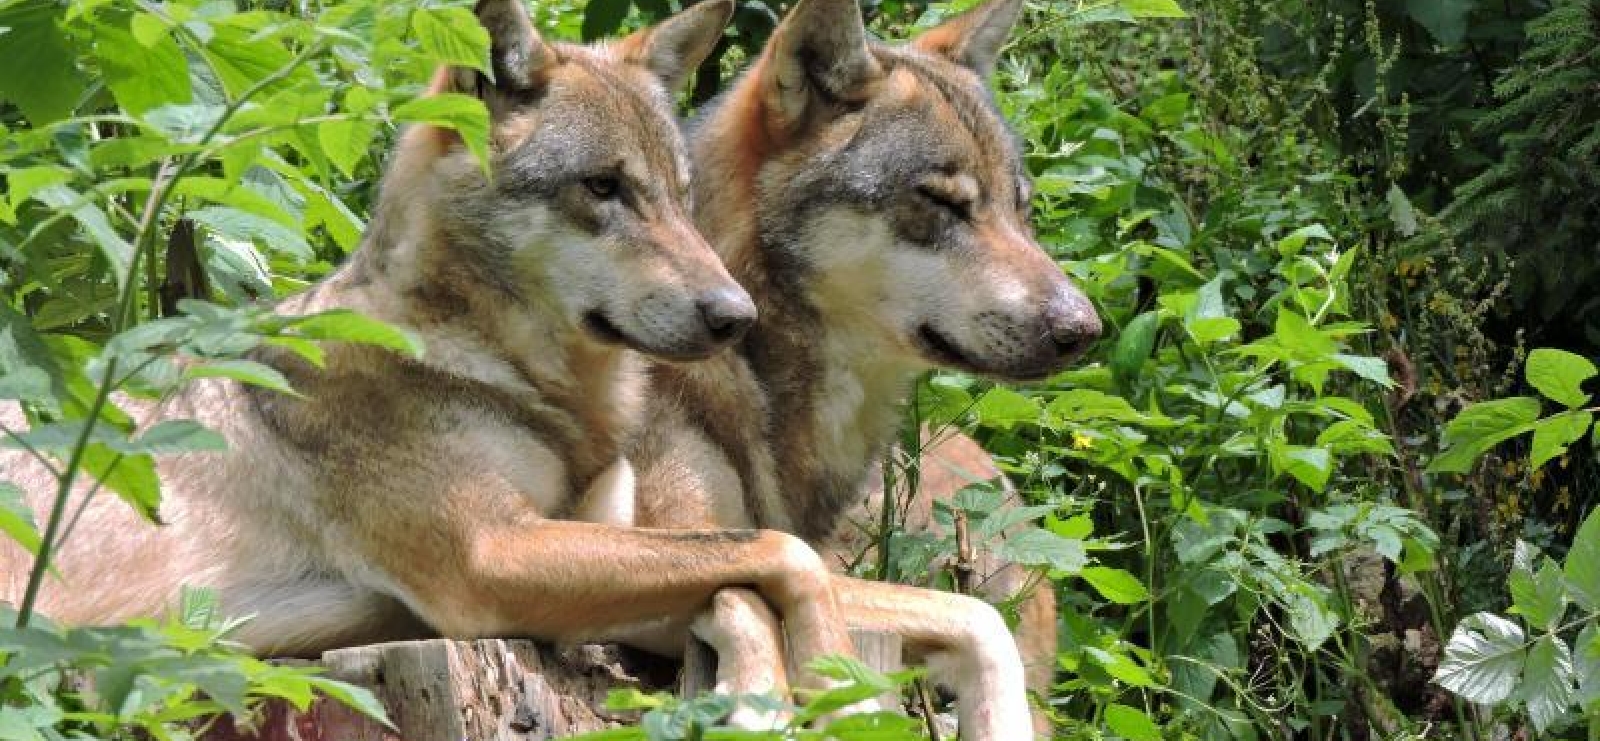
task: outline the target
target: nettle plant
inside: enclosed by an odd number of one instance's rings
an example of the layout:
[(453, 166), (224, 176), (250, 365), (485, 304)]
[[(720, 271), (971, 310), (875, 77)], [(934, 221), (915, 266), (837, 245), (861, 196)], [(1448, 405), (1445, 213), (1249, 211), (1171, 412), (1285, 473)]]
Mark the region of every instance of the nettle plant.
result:
[[(1434, 681), (1472, 703), (1523, 711), (1537, 732), (1559, 731), (1574, 725), (1587, 725), (1591, 738), (1600, 726), (1600, 510), (1585, 518), (1562, 564), (1521, 540), (1516, 545), (1509, 579), (1510, 617), (1484, 611), (1463, 619), (1450, 637)], [(1535, 470), (1569, 454), (1569, 448), (1593, 432), (1594, 414), (1600, 407), (1583, 386), (1600, 374), (1590, 360), (1562, 350), (1536, 349), (1528, 355), (1523, 378), (1542, 397), (1522, 396), (1476, 403), (1462, 410), (1443, 430), (1445, 447), (1429, 466), (1430, 473), (1468, 473), (1479, 459), (1502, 442), (1531, 434), (1530, 465)]]
[(227, 639), (238, 623), (221, 618), (211, 597), (191, 593), (164, 619), (96, 629), (60, 629), (33, 610), (39, 590), (85, 503), (97, 496), (117, 496), (154, 523), (161, 504), (155, 457), (224, 447), (223, 438), (191, 421), (173, 419), (140, 429), (122, 407), (163, 397), (194, 378), (222, 377), (293, 394), (281, 374), (246, 357), (253, 348), (274, 344), (320, 365), (322, 341), (363, 342), (415, 354), (421, 349), (402, 332), (346, 312), (283, 318), (254, 302), (303, 287), (358, 244), (377, 163), (372, 155), (398, 122), (417, 121), (455, 127), (482, 153), (488, 118), (480, 103), (462, 96), (416, 97), (428, 75), (441, 63), (487, 68), (487, 37), (467, 8), (356, 0), (311, 8), (303, 4), (175, 2), (0, 0), (0, 392), (7, 410), (0, 443), (9, 453), (33, 457), (53, 475), (55, 487), (43, 522), (36, 522), (16, 485), (0, 480), (0, 530), (35, 557), (24, 595), (0, 626), (0, 737), (23, 740), (189, 738), (224, 711), (245, 724), (261, 701), (277, 697), (303, 709), (318, 692), (377, 716), (382, 711), (366, 693), (300, 669), (274, 666), (250, 657)]

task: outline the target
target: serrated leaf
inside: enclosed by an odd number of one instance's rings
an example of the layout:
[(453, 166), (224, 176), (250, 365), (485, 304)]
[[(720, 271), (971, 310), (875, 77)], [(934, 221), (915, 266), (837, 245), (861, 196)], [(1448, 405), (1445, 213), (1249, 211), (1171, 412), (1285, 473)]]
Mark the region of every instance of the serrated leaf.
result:
[(1600, 611), (1600, 506), (1591, 510), (1580, 527), (1564, 562), (1564, 573), (1571, 598), (1582, 608), (1591, 612)]
[(410, 333), (387, 323), (345, 310), (335, 310), (297, 319), (291, 325), (296, 335), (309, 339), (324, 341), (341, 341), (378, 346), (399, 352), (414, 358), (421, 358), (424, 350), (421, 340)]
[(997, 386), (984, 393), (973, 406), (973, 411), (984, 425), (1005, 429), (1009, 429), (1019, 424), (1035, 424), (1040, 421), (1041, 409), (1038, 401), (1005, 387)]
[(1111, 652), (1091, 646), (1085, 647), (1083, 653), (1113, 677), (1129, 685), (1139, 687), (1155, 687), (1155, 680), (1147, 669), (1124, 654)]
[(489, 166), (488, 146), (489, 116), (482, 102), (476, 98), (452, 93), (446, 93), (411, 100), (394, 109), (392, 114), (395, 121), (426, 124), (455, 130), (486, 172)]
[(68, 38), (56, 22), (61, 6), (55, 3), (30, 3), (9, 3), (0, 12), (0, 27), (8, 30), (0, 36), (0, 60), (26, 60), (26, 73), (20, 73), (20, 69), (0, 76), (0, 98), (14, 103), (36, 128), (68, 116), (86, 89), (86, 78), (76, 65), (76, 55)]
[(287, 228), (275, 220), (253, 213), (225, 206), (213, 206), (189, 211), (187, 217), (216, 234), (231, 239), (261, 244), (268, 250), (308, 262), (314, 255), (303, 234), (296, 230)]
[(163, 106), (192, 103), (192, 89), (187, 61), (176, 41), (169, 35), (159, 37), (148, 47), (136, 39), (130, 30), (110, 25), (96, 26), (95, 56), (99, 59), (103, 78), (119, 104), (132, 114), (138, 115)]
[(1568, 446), (1582, 438), (1592, 425), (1594, 415), (1587, 411), (1575, 411), (1555, 415), (1540, 421), (1534, 426), (1530, 457), (1530, 464), (1533, 469), (1538, 469), (1550, 460), (1566, 453)]
[(1530, 626), (1552, 629), (1557, 625), (1565, 613), (1566, 601), (1566, 590), (1563, 575), (1560, 568), (1553, 560), (1547, 559), (1536, 573), (1530, 565), (1515, 566), (1508, 580), (1512, 601), (1511, 613), (1521, 615)]
[(1314, 592), (1305, 592), (1297, 591), (1286, 595), (1283, 601), (1289, 617), (1290, 633), (1308, 649), (1315, 650), (1330, 638), (1338, 625), (1338, 617), (1326, 604), (1321, 595)]
[(377, 122), (361, 119), (343, 119), (320, 123), (317, 128), (318, 140), (327, 156), (340, 171), (348, 177), (355, 178), (356, 169), (368, 153), (368, 148), (378, 131)]
[(323, 677), (312, 676), (307, 679), (319, 693), (344, 706), (391, 727), (385, 709), (382, 704), (370, 690), (343, 682)]
[(155, 471), (154, 459), (147, 455), (131, 455), (120, 453), (101, 443), (94, 443), (86, 446), (83, 456), (83, 470), (114, 492), (144, 518), (153, 522), (158, 522), (157, 511), (161, 500), (160, 483)]
[(1104, 718), (1108, 728), (1113, 732), (1129, 741), (1161, 741), (1161, 735), (1159, 727), (1144, 711), (1121, 704), (1111, 704), (1105, 708)]
[(1434, 677), (1434, 682), (1471, 702), (1489, 705), (1502, 702), (1511, 696), (1521, 675), (1526, 655), (1523, 630), (1511, 621), (1492, 613), (1480, 612), (1465, 619), (1456, 627), (1445, 647), (1444, 654)]
[(490, 37), (487, 31), (470, 10), (462, 7), (420, 8), (413, 13), (411, 20), (412, 28), (423, 51), (442, 64), (465, 67), (492, 74), (489, 62)]
[(1339, 353), (1333, 356), (1333, 361), (1363, 378), (1388, 388), (1394, 385), (1389, 375), (1387, 363), (1381, 358), (1365, 356), (1358, 356)]
[(1083, 569), (1079, 575), (1086, 581), (1103, 597), (1116, 604), (1128, 605), (1141, 603), (1149, 599), (1148, 591), (1139, 579), (1125, 570), (1099, 566), (1091, 566)]
[(1087, 564), (1087, 551), (1082, 541), (1064, 538), (1042, 529), (1030, 528), (1005, 540), (997, 551), (1002, 558), (1024, 566), (1045, 566), (1069, 574), (1079, 573)]
[(1282, 257), (1289, 257), (1300, 252), (1309, 240), (1316, 239), (1330, 242), (1335, 241), (1324, 225), (1318, 224), (1312, 224), (1298, 228), (1280, 240), (1277, 245), (1277, 250)]
[(1589, 400), (1589, 395), (1582, 390), (1583, 383), (1600, 373), (1592, 362), (1581, 356), (1558, 349), (1539, 348), (1530, 352), (1525, 369), (1525, 376), (1528, 382), (1543, 395), (1570, 408), (1583, 407)]
[(1557, 635), (1546, 635), (1535, 643), (1529, 652), (1524, 669), (1520, 693), (1526, 704), (1528, 714), (1536, 729), (1540, 733), (1565, 716), (1576, 695), (1575, 676), (1571, 650)]
[(1588, 706), (1600, 699), (1600, 630), (1592, 620), (1580, 631), (1573, 645), (1574, 665), (1578, 683), (1578, 693), (1575, 699), (1580, 705)]

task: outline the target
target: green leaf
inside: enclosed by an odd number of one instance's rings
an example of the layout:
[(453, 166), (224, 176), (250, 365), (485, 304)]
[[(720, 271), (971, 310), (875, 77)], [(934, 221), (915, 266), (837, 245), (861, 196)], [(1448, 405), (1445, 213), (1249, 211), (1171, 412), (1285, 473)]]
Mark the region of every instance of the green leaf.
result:
[(1576, 699), (1579, 704), (1588, 706), (1600, 699), (1600, 630), (1594, 621), (1588, 621), (1579, 633), (1573, 645), (1574, 662), (1578, 683), (1578, 695)]
[(1150, 356), (1153, 350), (1160, 323), (1159, 313), (1152, 311), (1147, 311), (1135, 317), (1124, 326), (1110, 355), (1109, 364), (1114, 374), (1125, 383), (1137, 380), (1144, 363)]
[(1593, 414), (1587, 411), (1576, 411), (1559, 414), (1542, 420), (1535, 424), (1531, 450), (1531, 466), (1535, 469), (1542, 467), (1548, 461), (1565, 453), (1570, 445), (1583, 437), (1593, 423)]
[(390, 725), (385, 708), (372, 692), (366, 688), (323, 677), (312, 676), (307, 679), (319, 693), (340, 704), (370, 718), (380, 721), (386, 725)]
[(1339, 353), (1333, 356), (1333, 360), (1341, 366), (1355, 373), (1359, 376), (1387, 388), (1393, 387), (1393, 383), (1389, 376), (1387, 363), (1381, 358), (1364, 356), (1358, 356)]
[(299, 230), (287, 228), (275, 220), (250, 212), (224, 206), (210, 206), (188, 212), (187, 217), (215, 234), (234, 240), (260, 244), (270, 251), (289, 256), (301, 261), (310, 261), (314, 256), (311, 248)]
[[(1546, 560), (1535, 574), (1531, 563), (1515, 563), (1508, 582), (1513, 604), (1508, 612), (1523, 616), (1528, 625), (1548, 630), (1553, 629), (1560, 621), (1566, 610), (1566, 590), (1561, 568), (1552, 560)], [(1519, 540), (1517, 544), (1519, 553), (1530, 552), (1531, 547)]]
[(446, 93), (411, 100), (395, 109), (392, 115), (396, 121), (427, 124), (451, 129), (459, 133), (466, 145), (487, 173), (489, 165), (489, 157), (487, 143), (489, 127), (489, 115), (482, 102), (476, 98), (454, 93)]
[(1520, 694), (1526, 703), (1528, 715), (1536, 730), (1541, 733), (1565, 716), (1577, 693), (1576, 680), (1571, 649), (1556, 635), (1546, 635), (1534, 644), (1527, 657)]
[(975, 403), (973, 410), (977, 417), (984, 425), (1009, 430), (1019, 424), (1037, 424), (1041, 417), (1040, 405), (1036, 400), (1005, 387), (997, 386), (984, 393)]
[(1475, 460), (1495, 445), (1515, 435), (1526, 431), (1539, 417), (1541, 408), (1538, 400), (1530, 397), (1511, 397), (1474, 404), (1468, 407), (1445, 426), (1442, 437), (1446, 449), (1430, 463), (1427, 470), (1431, 473), (1449, 472), (1466, 473)]
[(1064, 538), (1042, 529), (1029, 528), (1005, 540), (997, 551), (1002, 558), (1024, 566), (1046, 566), (1070, 575), (1078, 573), (1088, 564), (1087, 551), (1082, 541)]
[(1281, 471), (1289, 474), (1314, 491), (1320, 492), (1325, 488), (1332, 471), (1332, 457), (1327, 449), (1280, 444), (1272, 445), (1271, 456), (1276, 467)]
[(153, 426), (118, 450), (127, 453), (145, 453), (153, 455), (206, 451), (219, 451), (227, 449), (227, 441), (219, 434), (192, 420), (167, 420)]
[(1141, 603), (1149, 599), (1149, 593), (1140, 580), (1125, 570), (1099, 566), (1083, 568), (1079, 575), (1093, 587), (1101, 596), (1116, 604), (1128, 605)]
[(0, 481), (0, 530), (30, 553), (36, 555), (41, 541), (32, 510), (27, 505), (23, 490), (8, 482)]
[(24, 400), (54, 409), (58, 407), (58, 391), (61, 387), (60, 370), (50, 350), (39, 337), (26, 317), (12, 309), (6, 302), (0, 300), (0, 399)]
[(297, 335), (309, 339), (325, 341), (340, 341), (373, 345), (396, 351), (414, 358), (421, 358), (425, 349), (420, 340), (408, 332), (378, 320), (345, 310), (335, 310), (297, 319), (290, 325)]
[(26, 72), (17, 67), (0, 76), (0, 98), (14, 103), (36, 128), (68, 116), (86, 89), (86, 78), (76, 65), (76, 56), (69, 40), (57, 25), (57, 16), (61, 6), (55, 2), (12, 3), (0, 10), (0, 28), (8, 29), (0, 35), (0, 59), (18, 62), (25, 60)]
[(1091, 646), (1084, 648), (1084, 654), (1116, 679), (1132, 686), (1141, 687), (1155, 687), (1156, 683), (1149, 671), (1129, 657), (1121, 653), (1115, 653)]
[(1444, 46), (1456, 46), (1464, 40), (1466, 33), (1468, 16), (1479, 0), (1406, 0), (1404, 4), (1407, 14), (1424, 27), (1437, 42)]
[(369, 146), (378, 133), (378, 126), (376, 122), (362, 119), (347, 119), (323, 122), (317, 126), (318, 140), (324, 152), (337, 168), (345, 175), (352, 178), (356, 177), (356, 169), (362, 160), (366, 158)]
[(187, 368), (184, 373), (184, 378), (189, 380), (205, 378), (227, 378), (246, 384), (288, 394), (295, 394), (287, 379), (278, 370), (258, 362), (240, 359), (216, 360)]
[(609, 36), (618, 31), (632, 6), (631, 0), (590, 0), (585, 8), (582, 26), (582, 38), (586, 43)]
[(112, 226), (106, 214), (94, 201), (65, 186), (52, 186), (40, 190), (36, 195), (37, 200), (59, 210), (70, 208), (73, 218), (96, 245), (109, 264), (120, 288), (127, 280), (133, 252), (133, 248)]
[(1159, 727), (1144, 711), (1121, 704), (1112, 704), (1106, 707), (1104, 718), (1108, 728), (1113, 732), (1129, 741), (1161, 741), (1161, 735)]
[(1310, 239), (1316, 239), (1330, 242), (1335, 241), (1325, 226), (1318, 224), (1313, 224), (1296, 229), (1277, 243), (1277, 250), (1282, 257), (1289, 257), (1299, 253)]
[(158, 521), (157, 511), (160, 501), (160, 483), (155, 471), (154, 459), (147, 455), (128, 455), (115, 451), (102, 443), (93, 443), (85, 447), (83, 458), (83, 469), (134, 508), (142, 517), (153, 522)]
[(1580, 527), (1564, 562), (1564, 572), (1570, 596), (1581, 608), (1592, 612), (1600, 611), (1600, 506), (1591, 510)]
[(1188, 18), (1189, 16), (1175, 0), (1119, 0), (1119, 6), (1134, 18)]
[(1526, 380), (1544, 396), (1571, 408), (1583, 406), (1589, 401), (1589, 395), (1582, 390), (1582, 384), (1600, 373), (1592, 362), (1581, 356), (1557, 349), (1539, 348), (1529, 354), (1525, 369)]
[(1283, 603), (1289, 615), (1290, 633), (1308, 649), (1315, 650), (1331, 637), (1339, 622), (1338, 617), (1328, 606), (1323, 596), (1319, 593), (1307, 589), (1303, 591), (1294, 591), (1284, 596)]
[(129, 29), (108, 25), (96, 26), (95, 53), (101, 64), (103, 78), (119, 104), (135, 116), (165, 106), (191, 103), (193, 98), (188, 63), (177, 43), (171, 36), (163, 36), (148, 47), (136, 39)]
[(1284, 304), (1279, 309), (1275, 326), (1277, 341), (1286, 349), (1290, 350), (1296, 359), (1302, 362), (1318, 362), (1327, 360), (1338, 352), (1337, 344), (1323, 332), (1314, 326), (1305, 318)]
[(423, 51), (441, 64), (470, 68), (492, 74), (489, 62), (490, 39), (487, 31), (470, 10), (462, 7), (420, 8), (412, 14), (411, 25)]
[(1485, 612), (1480, 612), (1465, 619), (1456, 627), (1448, 642), (1433, 681), (1471, 702), (1482, 704), (1496, 704), (1509, 698), (1516, 687), (1525, 661), (1524, 633), (1518, 625), (1500, 616)]

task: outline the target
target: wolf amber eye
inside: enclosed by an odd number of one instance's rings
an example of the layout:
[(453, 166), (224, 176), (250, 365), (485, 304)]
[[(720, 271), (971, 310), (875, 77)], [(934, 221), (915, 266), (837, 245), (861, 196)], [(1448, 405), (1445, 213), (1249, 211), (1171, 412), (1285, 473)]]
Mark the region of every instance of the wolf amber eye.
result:
[(614, 198), (620, 190), (620, 184), (617, 178), (607, 176), (587, 178), (583, 180), (584, 187), (597, 198), (606, 199)]

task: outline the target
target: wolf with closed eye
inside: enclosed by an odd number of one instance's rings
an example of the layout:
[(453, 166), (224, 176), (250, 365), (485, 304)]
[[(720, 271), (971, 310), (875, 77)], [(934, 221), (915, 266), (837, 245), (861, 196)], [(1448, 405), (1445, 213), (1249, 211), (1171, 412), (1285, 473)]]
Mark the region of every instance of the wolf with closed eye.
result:
[[(783, 21), (752, 68), (696, 121), (690, 133), (696, 223), (758, 305), (759, 319), (730, 352), (697, 364), (656, 366), (644, 433), (632, 457), (638, 469), (639, 524), (664, 527), (759, 527), (795, 533), (821, 549), (839, 538), (852, 511), (868, 499), (871, 475), (894, 439), (904, 399), (918, 375), (933, 367), (954, 368), (1006, 380), (1040, 380), (1064, 368), (1096, 338), (1102, 327), (1091, 304), (1033, 239), (1029, 221), (1030, 183), (1015, 141), (985, 83), (1023, 4), (1022, 0), (992, 0), (899, 46), (869, 41), (855, 0), (801, 0)], [(932, 657), (937, 679), (956, 691), (963, 738), (1002, 741), (1033, 737), (1023, 659), (1004, 622), (990, 605), (971, 597), (840, 577), (833, 584), (850, 625), (895, 632)], [(1053, 602), (1033, 630), (1046, 648), (1031, 671), (1046, 684), (1054, 661)], [(958, 442), (942, 447), (970, 458), (975, 450)]]
[[(823, 560), (798, 537), (772, 530), (703, 527), (687, 531), (633, 528), (634, 473), (625, 455), (641, 418), (646, 380), (642, 357), (701, 360), (736, 339), (754, 320), (755, 308), (694, 227), (688, 214), (689, 163), (668, 92), (715, 46), (733, 9), (732, 0), (709, 0), (619, 42), (588, 46), (546, 42), (536, 31), (521, 0), (481, 0), (475, 12), (491, 36), (493, 75), (465, 69), (442, 69), (431, 90), (481, 97), (491, 117), (491, 163), (486, 174), (455, 133), (421, 124), (406, 131), (392, 157), (364, 245), (347, 265), (279, 309), (288, 315), (349, 308), (409, 330), (426, 343), (420, 359), (368, 346), (332, 344), (320, 369), (274, 346), (252, 354), (289, 378), (299, 395), (283, 395), (221, 379), (200, 380), (161, 404), (128, 407), (143, 424), (169, 418), (196, 419), (228, 439), (228, 451), (162, 458), (164, 528), (149, 527), (107, 495), (90, 500), (39, 599), (40, 611), (66, 624), (107, 623), (161, 612), (186, 584), (213, 589), (227, 614), (254, 615), (235, 637), (265, 655), (312, 655), (340, 646), (418, 636), (523, 636), (559, 640), (620, 638), (650, 648), (679, 648), (650, 638), (652, 624), (686, 623), (715, 645), (731, 645), (717, 627), (748, 609), (775, 610), (796, 653), (806, 657), (851, 651)], [(43, 510), (54, 480), (46, 466), (16, 453), (0, 467)], [(0, 599), (19, 601), (32, 559), (19, 547), (0, 545)], [(0, 408), (7, 428), (25, 428), (23, 409)]]

